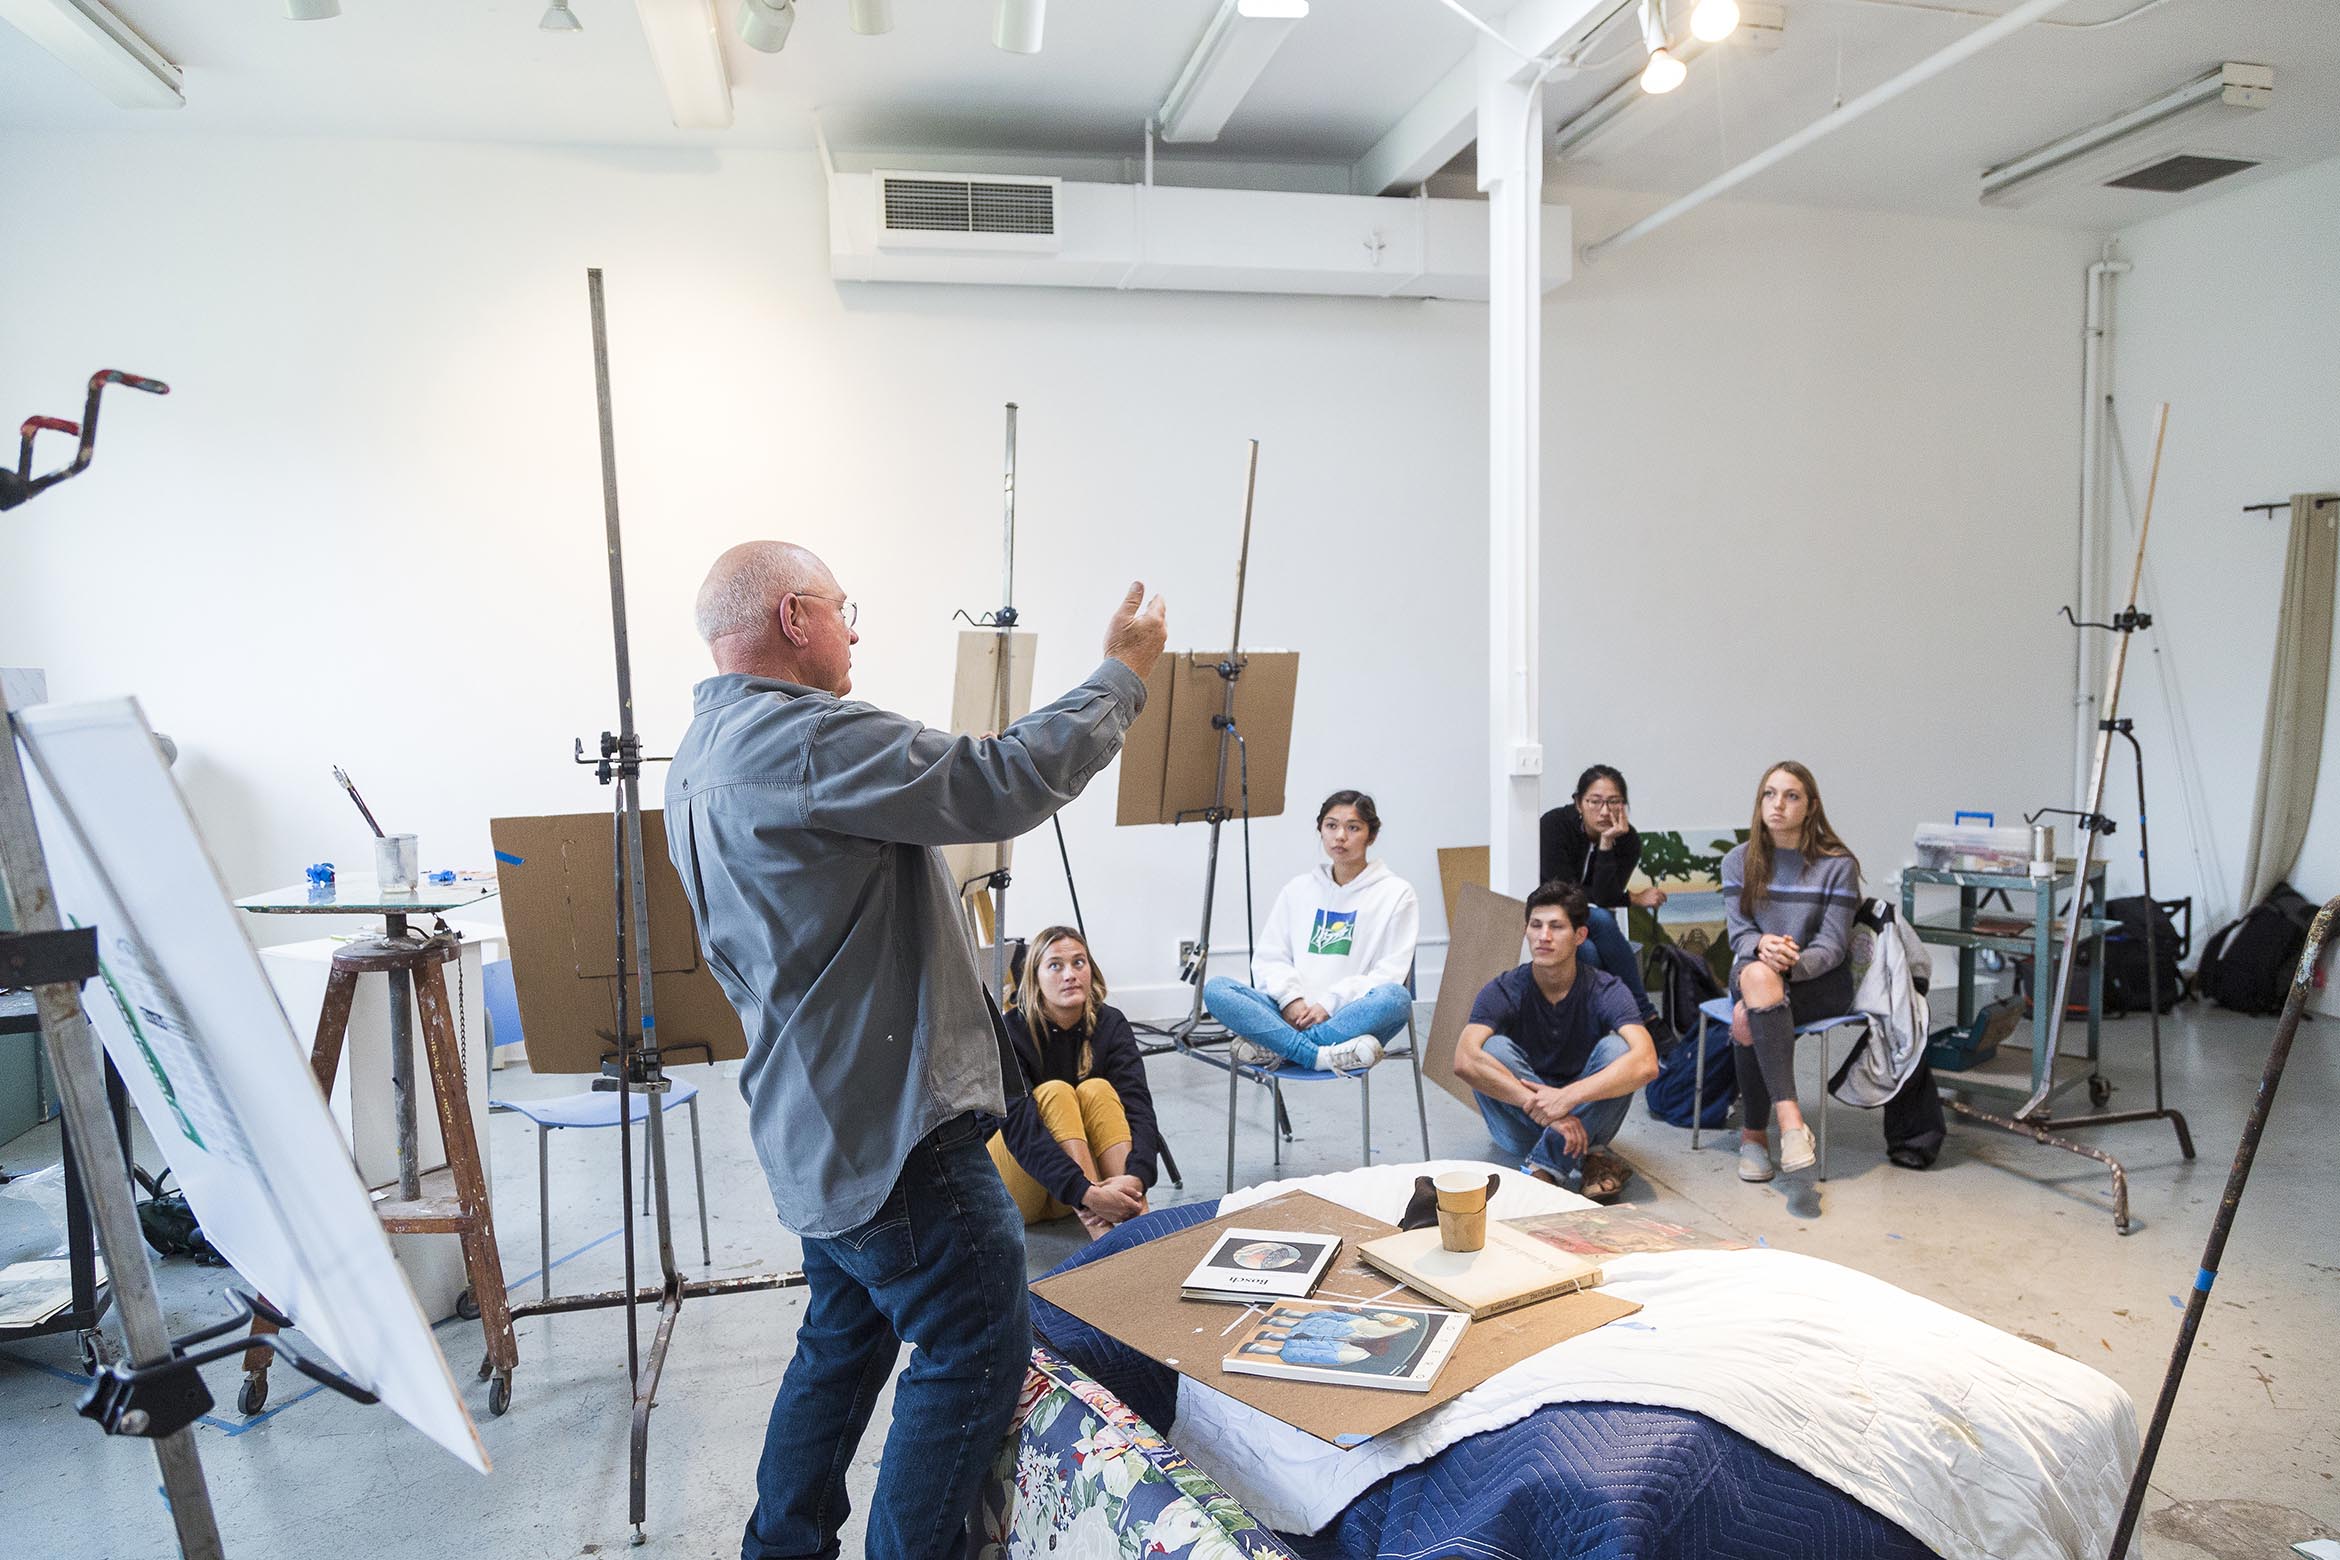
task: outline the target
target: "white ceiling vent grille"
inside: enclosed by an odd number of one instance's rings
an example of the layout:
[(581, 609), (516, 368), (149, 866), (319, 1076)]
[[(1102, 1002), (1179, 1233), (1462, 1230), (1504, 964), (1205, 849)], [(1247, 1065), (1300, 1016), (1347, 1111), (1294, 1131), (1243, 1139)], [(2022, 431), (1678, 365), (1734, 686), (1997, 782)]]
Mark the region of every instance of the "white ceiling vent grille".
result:
[(880, 247), (944, 248), (963, 251), (1054, 252), (1060, 245), (1056, 222), (1059, 179), (895, 172), (880, 172), (873, 181), (877, 190)]

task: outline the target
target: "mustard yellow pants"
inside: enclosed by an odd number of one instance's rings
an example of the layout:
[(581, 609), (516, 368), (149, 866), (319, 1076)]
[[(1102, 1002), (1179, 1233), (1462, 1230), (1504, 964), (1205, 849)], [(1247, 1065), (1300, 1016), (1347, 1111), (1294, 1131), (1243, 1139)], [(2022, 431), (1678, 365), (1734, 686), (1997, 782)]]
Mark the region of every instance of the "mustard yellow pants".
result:
[[(1094, 1164), (1113, 1148), (1130, 1143), (1133, 1135), (1120, 1100), (1111, 1085), (1101, 1078), (1091, 1078), (1076, 1086), (1057, 1080), (1044, 1081), (1033, 1090), (1033, 1100), (1045, 1127), (1057, 1142), (1084, 1141)], [(1058, 1201), (1028, 1175), (1009, 1150), (1002, 1134), (995, 1134), (987, 1146), (1003, 1182), (1027, 1225), (1062, 1218), (1075, 1211)]]

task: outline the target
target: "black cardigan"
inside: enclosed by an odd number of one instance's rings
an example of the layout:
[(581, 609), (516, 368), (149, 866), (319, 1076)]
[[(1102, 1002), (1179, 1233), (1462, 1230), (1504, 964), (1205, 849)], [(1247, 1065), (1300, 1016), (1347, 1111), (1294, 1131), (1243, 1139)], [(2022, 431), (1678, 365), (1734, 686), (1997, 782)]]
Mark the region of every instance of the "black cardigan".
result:
[(1117, 1008), (1101, 1006), (1091, 1043), (1091, 1069), (1085, 1076), (1077, 1073), (1081, 1040), (1079, 1032), (1046, 1025), (1043, 1042), (1036, 1046), (1021, 1010), (1010, 1010), (1004, 1020), (1028, 1092), (1010, 1106), (1002, 1131), (1009, 1151), (1026, 1173), (1058, 1201), (1078, 1210), (1092, 1183), (1048, 1131), (1029, 1092), (1040, 1083), (1053, 1080), (1076, 1085), (1090, 1077), (1103, 1078), (1117, 1093), (1133, 1135), (1126, 1170), (1149, 1188), (1156, 1182), (1160, 1139), (1141, 1054), (1127, 1019)]
[(1540, 872), (1543, 883), (1556, 880), (1579, 883), (1594, 906), (1617, 911), (1627, 905), (1627, 883), (1638, 865), (1642, 842), (1637, 830), (1630, 830), (1606, 853), (1584, 829), (1577, 807), (1572, 803), (1543, 813), (1540, 824)]

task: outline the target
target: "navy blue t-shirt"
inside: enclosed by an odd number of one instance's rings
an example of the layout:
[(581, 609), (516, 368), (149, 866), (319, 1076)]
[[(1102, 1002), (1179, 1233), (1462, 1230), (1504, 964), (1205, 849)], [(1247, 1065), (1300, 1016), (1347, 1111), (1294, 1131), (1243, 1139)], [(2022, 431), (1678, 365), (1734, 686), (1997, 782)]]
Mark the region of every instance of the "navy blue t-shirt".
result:
[(1637, 1002), (1621, 980), (1580, 960), (1573, 985), (1556, 1004), (1547, 1002), (1533, 979), (1532, 966), (1522, 965), (1491, 980), (1474, 999), (1469, 1023), (1484, 1026), (1517, 1042), (1535, 1072), (1555, 1087), (1581, 1077), (1591, 1050), (1606, 1035), (1643, 1022)]

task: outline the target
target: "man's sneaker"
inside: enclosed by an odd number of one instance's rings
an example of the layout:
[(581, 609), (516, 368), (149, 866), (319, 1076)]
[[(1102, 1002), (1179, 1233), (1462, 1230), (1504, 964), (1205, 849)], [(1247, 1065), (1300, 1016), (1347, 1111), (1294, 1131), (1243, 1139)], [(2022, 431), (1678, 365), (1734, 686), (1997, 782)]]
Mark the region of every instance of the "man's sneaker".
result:
[(1774, 1169), (1767, 1146), (1742, 1139), (1739, 1148), (1739, 1178), (1749, 1182), (1767, 1182), (1773, 1178)]
[(1234, 1060), (1243, 1065), (1264, 1068), (1281, 1065), (1282, 1057), (1270, 1048), (1248, 1039), (1237, 1037), (1233, 1043)]
[(1319, 1047), (1316, 1059), (1316, 1069), (1346, 1074), (1361, 1072), (1374, 1066), (1383, 1056), (1383, 1044), (1378, 1038), (1367, 1035), (1333, 1045)]
[(1812, 1168), (1816, 1162), (1815, 1138), (1811, 1128), (1805, 1127), (1782, 1128), (1780, 1135), (1780, 1170), (1792, 1173)]

